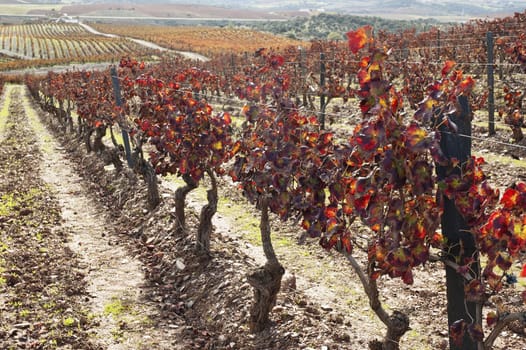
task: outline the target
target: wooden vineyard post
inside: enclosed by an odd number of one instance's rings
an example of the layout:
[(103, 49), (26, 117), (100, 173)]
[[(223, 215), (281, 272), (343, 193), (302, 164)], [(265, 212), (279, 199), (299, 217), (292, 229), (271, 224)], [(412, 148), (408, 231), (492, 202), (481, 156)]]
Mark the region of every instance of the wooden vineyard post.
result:
[(300, 46), (299, 45), (299, 50), (300, 56), (299, 61), (300, 59), (300, 65), (301, 71), (302, 81), (305, 81), (306, 77), (306, 67), (305, 50)]
[[(447, 242), (446, 244), (445, 259), (460, 265), (464, 265), (466, 259), (474, 259), (474, 272), (479, 273), (478, 257), (474, 239), (465, 220), (459, 212), (453, 200), (443, 195), (443, 214), (441, 220), (442, 232)], [(458, 96), (459, 112), (451, 118), (458, 127), (458, 133), (454, 133), (444, 126), (440, 126), (441, 136), (440, 146), (444, 155), (450, 159), (455, 157), (462, 165), (471, 158), (471, 112), (467, 96)], [(446, 264), (447, 309), (448, 313), (448, 325), (451, 326), (455, 321), (464, 320), (468, 323), (476, 319), (477, 309), (477, 304), (466, 300), (464, 287), (467, 280), (454, 268)], [(466, 333), (461, 346), (456, 346), (450, 336), (450, 350), (477, 350), (477, 343)], [(436, 166), (439, 180), (443, 179), (451, 173), (448, 166)], [(453, 170), (460, 174), (460, 169)]]
[(487, 44), (487, 70), (488, 92), (488, 104), (489, 126), (488, 124), (489, 135), (495, 135), (494, 108), (494, 69), (493, 65), (494, 63), (493, 36), (493, 32), (487, 32), (486, 38)]
[(231, 57), (231, 64), (232, 76), (236, 74), (236, 66), (234, 54), (232, 52)]
[(503, 80), (504, 72), (505, 57), (505, 51), (503, 50), (499, 50), (499, 80), (501, 81)]
[[(116, 103), (119, 108), (122, 107), (122, 102), (120, 86), (116, 69), (115, 67), (111, 67), (111, 75), (114, 92)], [(129, 138), (127, 131), (121, 128), (121, 130), (125, 151), (128, 166), (131, 168), (134, 166), (132, 157), (131, 156), (131, 149), (130, 145)]]
[(441, 48), (440, 33), (440, 29), (438, 29), (437, 32), (437, 61), (440, 62), (441, 56)]
[(306, 73), (306, 68), (305, 51), (300, 45), (299, 48), (299, 63), (301, 71), (301, 79), (302, 85), (301, 83), (302, 98), (302, 102), (303, 106), (307, 106), (308, 104), (308, 100), (306, 88), (306, 78), (307, 80)]
[(321, 130), (325, 129), (325, 112), (326, 106), (325, 85), (326, 75), (325, 58), (325, 54), (321, 52), (320, 57), (320, 86), (321, 90), (320, 103), (320, 115), (319, 119)]

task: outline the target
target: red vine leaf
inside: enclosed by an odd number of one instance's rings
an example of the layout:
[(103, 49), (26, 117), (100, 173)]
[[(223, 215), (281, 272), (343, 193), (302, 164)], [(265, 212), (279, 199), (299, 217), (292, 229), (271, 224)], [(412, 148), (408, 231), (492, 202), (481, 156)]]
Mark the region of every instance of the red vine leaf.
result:
[(350, 50), (355, 54), (367, 44), (368, 38), (367, 32), (371, 31), (371, 26), (365, 26), (360, 28), (355, 31), (350, 31), (346, 34), (347, 36)]
[(458, 86), (459, 93), (467, 94), (471, 92), (473, 90), (475, 83), (474, 79), (471, 77), (467, 77), (469, 78), (464, 79)]
[(445, 62), (444, 67), (443, 67), (441, 72), (443, 77), (447, 76), (453, 67), (456, 63), (455, 61), (449, 60)]
[(419, 152), (424, 150), (428, 144), (426, 141), (427, 135), (426, 130), (413, 123), (407, 128), (406, 135), (406, 147), (410, 148), (413, 152)]
[(510, 209), (516, 206), (518, 202), (519, 198), (519, 192), (516, 190), (511, 188), (507, 188), (503, 195), (502, 200), (501, 198), (501, 203), (506, 209)]
[(498, 315), (493, 311), (492, 311), (487, 314), (486, 319), (487, 325), (490, 327), (496, 324), (498, 320)]

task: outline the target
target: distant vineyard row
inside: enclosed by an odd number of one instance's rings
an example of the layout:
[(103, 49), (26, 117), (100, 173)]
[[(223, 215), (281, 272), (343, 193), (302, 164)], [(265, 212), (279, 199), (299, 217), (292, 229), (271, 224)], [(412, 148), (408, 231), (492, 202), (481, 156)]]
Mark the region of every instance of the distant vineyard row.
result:
[(118, 59), (124, 55), (135, 54), (142, 57), (150, 52), (143, 47), (129, 40), (122, 38), (110, 38), (92, 34), (80, 25), (75, 24), (40, 23), (38, 24), (28, 24), (4, 26), (0, 27), (0, 52), (7, 57), (14, 58), (14, 60), (6, 60), (0, 63), (0, 70), (14, 69), (32, 66), (38, 66), (58, 63), (81, 62), (98, 62)]
[(129, 36), (154, 42), (162, 46), (176, 50), (188, 51), (192, 51), (207, 55), (218, 53), (230, 52), (235, 53), (252, 52), (263, 47), (284, 48), (290, 45), (298, 46), (303, 42), (296, 40), (248, 29), (234, 28), (194, 27), (138, 26), (134, 25), (97, 24), (92, 26), (103, 33), (111, 33), (124, 36)]

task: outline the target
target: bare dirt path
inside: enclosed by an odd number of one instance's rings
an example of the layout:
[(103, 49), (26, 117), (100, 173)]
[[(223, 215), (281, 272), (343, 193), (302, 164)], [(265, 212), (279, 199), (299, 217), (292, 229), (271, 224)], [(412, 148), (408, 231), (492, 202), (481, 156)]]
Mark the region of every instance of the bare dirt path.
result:
[(91, 340), (92, 320), (85, 305), (86, 283), (77, 255), (64, 243), (68, 241), (68, 233), (62, 227), (58, 201), (40, 175), (40, 160), (42, 154), (36, 142), (36, 135), (30, 126), (21, 101), (21, 88), (6, 86), (4, 90), (0, 115), (0, 309), (0, 349), (69, 349), (98, 350), (103, 349)]
[(90, 316), (96, 320), (95, 341), (107, 350), (150, 349), (178, 349), (176, 338), (171, 334), (170, 329), (158, 329), (150, 317), (157, 313), (156, 307), (142, 298), (145, 281), (139, 261), (129, 256), (124, 247), (112, 244), (114, 231), (112, 223), (107, 220), (103, 211), (95, 205), (86, 190), (83, 180), (73, 171), (74, 167), (66, 157), (63, 149), (46, 129), (39, 119), (37, 111), (31, 107), (26, 86), (8, 86), (5, 92), (15, 99), (19, 99), (35, 133), (39, 148), (43, 154), (40, 170), (42, 178), (51, 188), (58, 200), (61, 209), (62, 223), (61, 228), (69, 232), (70, 238), (68, 245), (80, 258), (83, 271), (86, 277), (89, 302)]

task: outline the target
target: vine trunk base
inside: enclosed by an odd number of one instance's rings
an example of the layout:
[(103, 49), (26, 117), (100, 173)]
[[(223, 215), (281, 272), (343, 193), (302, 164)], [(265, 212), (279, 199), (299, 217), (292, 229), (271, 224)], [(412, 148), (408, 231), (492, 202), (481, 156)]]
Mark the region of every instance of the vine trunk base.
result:
[(392, 315), (389, 316), (389, 322), (386, 336), (384, 340), (382, 341), (375, 340), (370, 342), (369, 345), (370, 350), (399, 350), (400, 348), (399, 344), (402, 337), (410, 328), (409, 326), (410, 322), (409, 317), (405, 314), (398, 311), (394, 311)]
[(269, 315), (276, 302), (277, 296), (281, 286), (281, 280), (285, 270), (280, 264), (267, 263), (265, 265), (251, 272), (247, 277), (249, 283), (254, 289), (254, 301), (250, 313), (250, 319), (249, 323), (250, 331), (254, 333), (260, 332), (266, 329), (270, 323)]

